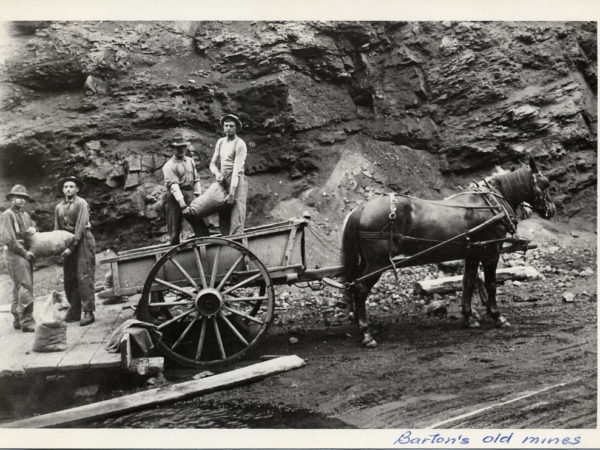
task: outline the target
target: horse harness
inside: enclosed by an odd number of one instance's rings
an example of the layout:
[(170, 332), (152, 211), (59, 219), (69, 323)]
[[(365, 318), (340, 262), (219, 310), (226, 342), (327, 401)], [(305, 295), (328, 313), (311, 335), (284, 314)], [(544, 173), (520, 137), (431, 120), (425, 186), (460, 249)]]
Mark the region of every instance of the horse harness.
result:
[[(454, 240), (464, 235), (467, 241), (466, 247), (481, 246), (505, 241), (505, 239), (499, 239), (484, 241), (470, 242), (469, 235), (476, 230), (480, 230), (481, 225), (488, 226), (498, 221), (503, 221), (508, 231), (513, 237), (516, 235), (517, 219), (513, 209), (499, 191), (485, 180), (484, 186), (477, 185), (468, 191), (463, 191), (448, 198), (453, 198), (460, 195), (477, 194), (482, 196), (488, 206), (469, 206), (457, 204), (447, 204), (429, 200), (420, 200), (425, 202), (442, 205), (447, 207), (469, 209), (486, 209), (495, 214), (491, 219), (476, 227), (446, 241), (433, 240), (408, 236), (395, 231), (397, 204), (397, 196), (413, 199), (411, 196), (391, 193), (389, 194), (390, 202), (389, 223), (379, 232), (359, 231), (360, 240), (374, 240), (388, 239), (388, 256), (391, 268), (397, 281), (398, 277), (396, 264), (393, 259), (392, 246), (394, 240), (404, 241), (425, 242), (433, 244), (436, 248), (444, 243), (453, 244), (459, 244)], [(423, 252), (410, 256), (411, 259), (421, 256), (425, 252), (430, 252), (430, 247)]]

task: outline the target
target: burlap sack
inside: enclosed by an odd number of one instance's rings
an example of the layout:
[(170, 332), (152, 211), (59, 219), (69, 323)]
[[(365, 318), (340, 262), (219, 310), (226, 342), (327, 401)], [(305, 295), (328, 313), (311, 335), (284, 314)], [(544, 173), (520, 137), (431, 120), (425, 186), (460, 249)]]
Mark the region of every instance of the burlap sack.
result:
[(224, 207), (227, 193), (221, 184), (215, 182), (208, 186), (210, 187), (190, 203), (190, 208), (194, 217), (205, 217), (218, 212)]
[(39, 313), (38, 320), (35, 330), (35, 335), (32, 349), (36, 352), (48, 352), (65, 351), (67, 347), (67, 341), (66, 334), (67, 326), (64, 320), (69, 305), (62, 293), (54, 291), (48, 297), (44, 303)]
[(42, 323), (36, 325), (33, 346), (33, 351), (38, 352), (48, 352), (65, 351), (67, 347), (67, 343), (66, 334), (67, 326), (65, 322), (55, 322), (57, 323), (46, 324)]
[(57, 256), (70, 246), (75, 235), (65, 230), (56, 230), (48, 232), (37, 232), (31, 228), (25, 231), (25, 239), (28, 246), (28, 250), (32, 252), (37, 257), (42, 257)]

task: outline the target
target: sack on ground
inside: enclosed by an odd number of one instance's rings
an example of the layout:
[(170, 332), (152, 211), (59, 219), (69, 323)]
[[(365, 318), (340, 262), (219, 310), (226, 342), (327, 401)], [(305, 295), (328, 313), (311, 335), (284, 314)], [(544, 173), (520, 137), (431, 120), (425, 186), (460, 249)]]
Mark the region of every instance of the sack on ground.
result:
[(218, 212), (222, 209), (225, 204), (225, 199), (227, 194), (221, 183), (215, 182), (208, 186), (210, 187), (190, 203), (190, 208), (194, 217), (205, 217)]
[(67, 326), (65, 322), (59, 322), (50, 324), (41, 323), (36, 325), (33, 347), (33, 351), (38, 352), (48, 352), (65, 351), (67, 347), (67, 343), (66, 334)]
[(65, 230), (56, 230), (48, 232), (36, 232), (34, 228), (28, 228), (25, 233), (25, 240), (28, 245), (28, 250), (32, 252), (36, 257), (42, 257), (57, 256), (59, 255), (72, 244), (74, 236), (73, 234)]
[(44, 324), (57, 326), (64, 322), (67, 311), (70, 306), (63, 293), (55, 291), (48, 295), (41, 308), (38, 318), (38, 322)]

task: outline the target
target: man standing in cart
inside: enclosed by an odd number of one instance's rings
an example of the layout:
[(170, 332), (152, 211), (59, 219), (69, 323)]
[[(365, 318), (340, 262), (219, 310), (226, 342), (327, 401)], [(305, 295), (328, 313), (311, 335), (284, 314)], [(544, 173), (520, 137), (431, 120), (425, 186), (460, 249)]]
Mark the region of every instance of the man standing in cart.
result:
[(31, 199), (25, 187), (17, 184), (11, 190), (6, 197), (12, 205), (0, 215), (0, 243), (6, 246), (5, 259), (7, 267), (13, 286), (13, 295), (11, 309), (13, 316), (13, 327), (24, 332), (35, 332), (35, 321), (33, 317), (34, 298), (33, 293), (33, 262), (35, 255), (26, 248), (23, 238), (24, 233), (27, 228), (34, 226), (30, 216), (24, 209), (25, 204)]
[(191, 216), (189, 206), (193, 199), (201, 195), (201, 187), (195, 164), (192, 158), (185, 155), (190, 144), (181, 131), (177, 131), (170, 145), (173, 150), (172, 156), (162, 168), (165, 184), (168, 190), (163, 201), (164, 211), (170, 243), (172, 245), (179, 245), (183, 218), (185, 217), (192, 227), (196, 237), (209, 236), (209, 230), (203, 218)]
[(215, 177), (217, 182), (221, 183), (227, 193), (225, 200), (225, 206), (219, 213), (219, 226), (222, 236), (242, 233), (244, 229), (246, 210), (246, 204), (248, 188), (244, 173), (247, 150), (245, 142), (237, 136), (237, 132), (242, 129), (242, 124), (239, 118), (231, 113), (220, 118), (220, 124), (223, 129), (225, 136), (217, 140), (214, 153), (210, 165), (210, 170)]
[(63, 261), (64, 289), (70, 307), (65, 318), (67, 322), (80, 321), (80, 326), (85, 326), (94, 322), (95, 300), (95, 239), (91, 232), (89, 206), (86, 200), (78, 196), (84, 189), (84, 183), (73, 175), (59, 181), (59, 186), (65, 198), (55, 207), (55, 217), (54, 230), (67, 230), (75, 235), (71, 246), (62, 253)]

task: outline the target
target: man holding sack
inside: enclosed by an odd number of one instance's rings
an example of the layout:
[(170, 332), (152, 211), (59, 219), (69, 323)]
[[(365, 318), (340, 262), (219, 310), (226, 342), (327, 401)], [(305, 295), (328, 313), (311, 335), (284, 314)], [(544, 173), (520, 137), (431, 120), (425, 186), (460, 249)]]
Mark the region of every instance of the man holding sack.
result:
[(201, 189), (198, 175), (193, 159), (185, 154), (190, 143), (179, 130), (170, 144), (173, 150), (172, 156), (165, 164), (162, 169), (166, 186), (168, 190), (163, 201), (164, 212), (169, 236), (170, 244), (175, 245), (179, 244), (183, 217), (189, 222), (193, 229), (196, 237), (207, 236), (209, 232), (207, 226), (201, 217), (192, 217), (189, 207), (193, 199), (201, 195)]
[(95, 300), (95, 239), (91, 232), (89, 208), (87, 201), (77, 195), (83, 190), (83, 182), (75, 177), (71, 176), (63, 179), (58, 183), (65, 198), (55, 207), (55, 230), (65, 230), (74, 234), (72, 245), (61, 253), (63, 260), (64, 288), (70, 307), (65, 319), (68, 323), (80, 320), (80, 326), (85, 326), (94, 322)]
[(24, 206), (31, 199), (25, 187), (17, 184), (11, 190), (6, 197), (12, 205), (0, 215), (0, 242), (6, 246), (5, 255), (6, 263), (13, 286), (13, 295), (11, 309), (13, 316), (13, 327), (24, 332), (35, 332), (35, 322), (33, 315), (34, 298), (33, 293), (33, 262), (35, 255), (27, 249), (24, 239), (25, 230), (35, 226), (29, 214), (24, 211)]
[(227, 114), (219, 120), (225, 136), (218, 139), (210, 165), (210, 170), (217, 181), (211, 185), (203, 195), (194, 200), (190, 206), (190, 214), (194, 217), (204, 217), (217, 212), (219, 213), (219, 228), (223, 236), (243, 233), (246, 213), (247, 186), (244, 171), (247, 150), (245, 142), (237, 136), (237, 131), (243, 128), (240, 119), (232, 114)]

